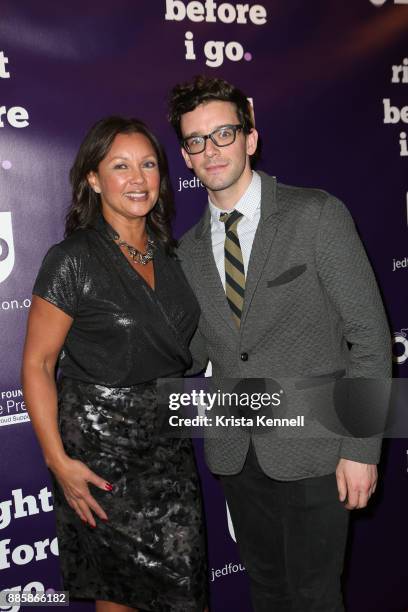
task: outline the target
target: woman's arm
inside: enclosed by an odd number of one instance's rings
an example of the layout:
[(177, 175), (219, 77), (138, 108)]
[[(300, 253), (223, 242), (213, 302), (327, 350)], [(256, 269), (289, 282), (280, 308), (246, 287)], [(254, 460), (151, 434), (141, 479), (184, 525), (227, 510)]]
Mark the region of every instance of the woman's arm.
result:
[(55, 381), (55, 370), (57, 359), (74, 319), (42, 298), (33, 295), (32, 305), (29, 313), (27, 331), (23, 357), (22, 376), (24, 396), (30, 418), (42, 449), (46, 465), (52, 470), (63, 489), (69, 504), (84, 521), (95, 527), (95, 522), (91, 509), (103, 520), (107, 520), (106, 514), (90, 493), (87, 482), (91, 482), (103, 490), (110, 490), (110, 485), (79, 461), (72, 459), (66, 454), (58, 428), (58, 420), (57, 391)]

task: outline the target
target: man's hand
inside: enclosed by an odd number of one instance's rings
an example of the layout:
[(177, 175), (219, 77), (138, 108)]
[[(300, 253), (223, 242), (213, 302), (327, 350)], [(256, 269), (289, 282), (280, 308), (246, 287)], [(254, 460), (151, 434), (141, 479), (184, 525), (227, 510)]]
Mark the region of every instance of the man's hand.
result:
[(340, 501), (345, 502), (345, 506), (348, 510), (359, 508), (364, 508), (367, 504), (369, 499), (376, 489), (377, 479), (377, 465), (365, 464), (341, 458), (337, 466), (336, 475)]

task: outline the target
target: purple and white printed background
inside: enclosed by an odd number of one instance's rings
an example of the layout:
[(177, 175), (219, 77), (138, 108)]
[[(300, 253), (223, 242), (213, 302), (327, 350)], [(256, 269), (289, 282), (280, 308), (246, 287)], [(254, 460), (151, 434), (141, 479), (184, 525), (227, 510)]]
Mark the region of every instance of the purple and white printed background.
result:
[[(397, 376), (406, 377), (408, 369), (407, 255), (408, 162), (408, 0), (313, 0), (264, 0), (258, 4), (233, 2), (170, 0), (85, 0), (75, 3), (0, 0), (0, 541), (0, 590), (8, 588), (60, 589), (57, 552), (48, 474), (24, 407), (19, 373), (26, 318), (34, 278), (47, 247), (63, 238), (63, 220), (69, 200), (68, 172), (80, 141), (90, 125), (103, 116), (116, 113), (143, 118), (156, 133), (167, 149), (177, 202), (175, 230), (178, 236), (198, 220), (206, 203), (205, 191), (193, 181), (181, 158), (175, 136), (166, 121), (166, 98), (172, 85), (199, 73), (221, 76), (239, 85), (253, 100), (257, 127), (264, 141), (260, 167), (286, 183), (324, 188), (344, 200), (353, 214), (382, 288), (394, 341)], [(395, 440), (385, 445), (380, 488), (369, 509), (353, 517), (345, 576), (346, 598), (350, 612), (401, 612), (408, 609), (407, 530), (407, 441)], [(197, 444), (208, 524), (212, 612), (250, 612), (247, 584), (228, 526), (225, 503), (217, 480), (207, 473)], [(71, 609), (92, 611), (92, 604), (72, 603)]]

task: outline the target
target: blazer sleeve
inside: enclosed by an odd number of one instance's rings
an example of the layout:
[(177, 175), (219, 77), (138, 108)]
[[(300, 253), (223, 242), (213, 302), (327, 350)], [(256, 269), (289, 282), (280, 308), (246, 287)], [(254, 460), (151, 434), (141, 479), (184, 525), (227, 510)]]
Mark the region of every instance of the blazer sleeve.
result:
[[(387, 385), (391, 374), (391, 339), (383, 304), (373, 271), (350, 214), (344, 204), (332, 196), (328, 196), (321, 212), (316, 240), (316, 262), (319, 277), (329, 297), (334, 304), (342, 320), (345, 338), (349, 346), (349, 362), (346, 373), (346, 378), (376, 379), (377, 383)], [(348, 437), (343, 439), (340, 452), (340, 457), (363, 463), (375, 463), (379, 461), (381, 446), (381, 435), (364, 438)], [(384, 415), (388, 406), (383, 406)]]
[(191, 340), (189, 347), (192, 357), (192, 364), (190, 368), (185, 372), (185, 376), (192, 376), (198, 374), (204, 370), (205, 370), (209, 360), (208, 353), (205, 341), (200, 331), (200, 327), (198, 327), (196, 331)]
[[(206, 342), (200, 330), (200, 325), (201, 317), (197, 328), (190, 342), (189, 348), (192, 356), (192, 366), (185, 372), (185, 376), (191, 376), (201, 373), (206, 367), (209, 360), (208, 352)], [(190, 285), (191, 289), (195, 292), (194, 281), (194, 276), (190, 268), (189, 263), (190, 258), (186, 239), (181, 239), (177, 251), (177, 256), (181, 264), (184, 273)]]

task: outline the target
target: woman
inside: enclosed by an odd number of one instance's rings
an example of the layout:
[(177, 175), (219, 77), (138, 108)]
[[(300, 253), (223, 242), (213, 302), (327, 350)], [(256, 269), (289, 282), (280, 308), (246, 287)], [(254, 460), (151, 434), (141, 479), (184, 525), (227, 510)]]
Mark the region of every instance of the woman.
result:
[[(155, 378), (180, 376), (190, 364), (189, 342), (198, 321), (198, 306), (174, 256), (170, 225), (172, 202), (166, 161), (162, 147), (144, 124), (137, 120), (111, 117), (98, 122), (84, 138), (70, 174), (74, 198), (66, 219), (66, 238), (47, 252), (34, 287), (23, 362), (24, 393), (30, 415), (54, 482), (54, 498), (64, 587), (72, 598), (95, 599), (97, 612), (115, 612), (131, 610), (162, 612), (203, 612), (206, 598), (206, 573), (199, 484), (190, 440), (160, 436)], [(58, 358), (61, 375), (57, 388), (53, 378)]]

